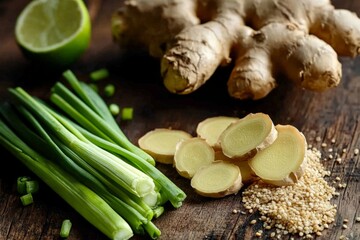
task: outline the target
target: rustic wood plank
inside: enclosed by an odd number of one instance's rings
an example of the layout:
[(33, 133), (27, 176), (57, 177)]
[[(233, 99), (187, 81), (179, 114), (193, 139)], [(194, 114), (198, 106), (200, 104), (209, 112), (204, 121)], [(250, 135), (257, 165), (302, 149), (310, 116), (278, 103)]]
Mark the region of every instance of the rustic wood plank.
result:
[[(225, 81), (230, 69), (220, 69), (210, 81), (196, 93), (186, 96), (178, 96), (168, 93), (161, 84), (158, 61), (140, 53), (129, 55), (121, 55), (119, 50), (112, 42), (108, 25), (111, 12), (119, 5), (118, 1), (102, 1), (100, 8), (93, 11), (93, 39), (89, 49), (73, 68), (83, 81), (88, 79), (87, 73), (99, 67), (107, 67), (112, 74), (106, 82), (116, 84), (118, 94), (107, 102), (116, 102), (123, 106), (132, 106), (135, 110), (135, 118), (129, 122), (119, 122), (130, 139), (134, 142), (147, 131), (157, 127), (169, 127), (181, 129), (194, 134), (197, 123), (207, 117), (219, 115), (242, 116), (250, 112), (264, 112), (269, 114), (276, 123), (288, 123), (294, 125), (304, 132), (310, 144), (322, 150), (324, 156), (329, 156), (328, 148), (333, 148), (333, 154), (338, 153), (344, 161), (339, 165), (332, 159), (324, 160), (324, 165), (334, 173), (327, 180), (332, 183), (338, 175), (347, 186), (333, 202), (338, 205), (338, 213), (335, 224), (318, 239), (338, 239), (342, 235), (354, 240), (360, 238), (360, 223), (354, 224), (354, 218), (360, 215), (360, 183), (360, 157), (354, 155), (354, 150), (360, 147), (360, 68), (360, 59), (340, 58), (343, 65), (343, 81), (337, 88), (323, 93), (313, 93), (295, 88), (289, 83), (285, 82), (265, 99), (258, 101), (239, 101), (232, 99), (227, 95)], [(53, 192), (43, 185), (34, 205), (25, 208), (21, 206), (15, 188), (16, 177), (30, 173), (6, 152), (1, 154), (0, 183), (0, 239), (56, 239), (61, 221), (65, 218), (72, 218), (73, 228), (70, 239), (106, 239), (103, 235), (84, 220)], [(241, 193), (221, 199), (208, 199), (196, 195), (189, 185), (189, 181), (180, 177), (172, 167), (167, 165), (157, 166), (187, 193), (188, 197), (181, 208), (175, 210), (169, 206), (166, 213), (154, 222), (162, 231), (162, 239), (254, 239), (254, 232), (262, 228), (260, 223), (249, 226), (250, 221), (259, 217), (257, 212), (250, 215), (233, 214), (232, 209), (243, 209), (241, 202)], [(61, 78), (60, 74), (49, 73), (35, 68), (23, 58), (14, 41), (13, 30), (16, 17), (27, 1), (23, 0), (0, 1), (0, 24), (1, 28), (0, 63), (0, 100), (6, 99), (6, 88), (21, 85), (34, 95), (46, 98), (53, 83)], [(337, 7), (350, 9), (360, 14), (360, 2), (353, 0), (334, 0)], [(349, 219), (348, 229), (341, 229), (342, 222), (345, 217)], [(320, 146), (321, 142), (329, 144), (325, 149)], [(320, 143), (314, 140), (318, 136), (322, 139)], [(262, 239), (269, 237), (267, 231)], [(138, 236), (133, 239), (144, 239)], [(332, 144), (331, 139), (337, 140)]]

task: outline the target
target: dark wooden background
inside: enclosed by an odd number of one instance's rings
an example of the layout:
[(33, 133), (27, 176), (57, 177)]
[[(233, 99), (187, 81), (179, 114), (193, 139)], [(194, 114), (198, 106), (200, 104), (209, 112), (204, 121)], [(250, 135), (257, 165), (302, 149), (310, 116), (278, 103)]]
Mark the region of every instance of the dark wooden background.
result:
[[(196, 124), (207, 117), (220, 115), (237, 116), (241, 117), (250, 112), (267, 112), (276, 124), (288, 123), (296, 126), (305, 134), (310, 144), (321, 149), (320, 144), (313, 139), (318, 136), (344, 158), (342, 164), (337, 164), (332, 160), (323, 161), (326, 168), (332, 171), (332, 176), (326, 179), (331, 183), (338, 175), (348, 186), (340, 192), (340, 196), (332, 200), (338, 205), (338, 212), (335, 223), (317, 239), (339, 239), (342, 234), (352, 240), (360, 239), (360, 223), (354, 223), (355, 216), (360, 216), (360, 158), (353, 153), (355, 149), (360, 147), (360, 59), (340, 58), (343, 65), (343, 78), (341, 84), (335, 89), (322, 93), (313, 93), (296, 88), (285, 81), (265, 99), (257, 101), (240, 101), (232, 99), (227, 95), (226, 82), (230, 69), (226, 68), (220, 69), (206, 85), (193, 94), (185, 96), (172, 95), (164, 89), (159, 73), (159, 62), (141, 53), (124, 54), (112, 41), (110, 30), (110, 15), (120, 5), (122, 1), (90, 1), (93, 29), (92, 39), (90, 47), (78, 62), (71, 67), (81, 80), (87, 81), (89, 72), (104, 67), (109, 69), (111, 77), (99, 84), (114, 83), (117, 87), (116, 96), (106, 101), (118, 103), (122, 107), (129, 106), (134, 108), (134, 120), (127, 122), (119, 122), (127, 136), (134, 142), (147, 131), (157, 127), (170, 127), (187, 131), (194, 134)], [(103, 235), (89, 224), (52, 191), (42, 183), (40, 193), (35, 196), (35, 204), (23, 208), (16, 190), (16, 180), (18, 176), (31, 174), (15, 159), (0, 147), (0, 239), (57, 239), (61, 222), (65, 217), (74, 221), (70, 239), (107, 239)], [(207, 199), (196, 195), (189, 185), (189, 181), (178, 176), (172, 166), (158, 165), (161, 170), (184, 190), (188, 196), (182, 207), (176, 210), (168, 207), (165, 214), (154, 222), (162, 231), (162, 239), (254, 239), (254, 231), (261, 229), (261, 225), (248, 225), (251, 220), (259, 217), (258, 213), (244, 215), (231, 213), (233, 209), (242, 209), (241, 194), (220, 199)], [(60, 73), (50, 72), (34, 66), (23, 58), (14, 40), (15, 19), (29, 0), (0, 0), (0, 100), (6, 99), (8, 87), (21, 86), (32, 94), (44, 98), (48, 97), (49, 90), (55, 81), (62, 80)], [(350, 9), (360, 15), (360, 0), (337, 0), (333, 2), (336, 7)], [(341, 229), (343, 219), (349, 219), (348, 229)], [(324, 156), (328, 156), (327, 148), (322, 150)], [(263, 239), (268, 238), (268, 234), (264, 234)], [(134, 239), (144, 239), (137, 235)], [(347, 149), (346, 153), (341, 152), (343, 148)], [(337, 141), (331, 144), (333, 137)]]

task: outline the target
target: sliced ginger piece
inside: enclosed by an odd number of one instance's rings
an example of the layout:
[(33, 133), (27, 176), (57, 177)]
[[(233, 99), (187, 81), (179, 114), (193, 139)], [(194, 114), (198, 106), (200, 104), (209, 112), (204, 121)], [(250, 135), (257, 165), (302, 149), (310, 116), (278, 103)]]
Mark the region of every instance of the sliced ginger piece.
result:
[(237, 161), (232, 163), (236, 165), (239, 167), (241, 174), (242, 178), (242, 182), (243, 184), (247, 184), (252, 182), (259, 178), (258, 177), (251, 168), (248, 162), (249, 161)]
[(247, 160), (244, 161), (244, 160), (233, 159), (228, 157), (224, 155), (222, 151), (216, 151), (215, 154), (215, 160), (220, 160), (228, 162), (238, 166), (240, 170), (242, 178), (242, 182), (245, 184), (246, 184), (250, 183), (258, 178), (254, 172), (250, 167)]
[(243, 118), (233, 123), (227, 128), (222, 132), (219, 138), (219, 143), (221, 147), (224, 154), (228, 157), (233, 158), (237, 158), (240, 160), (246, 160), (252, 157), (259, 151), (267, 147), (274, 142), (277, 136), (277, 132), (270, 117), (266, 114), (262, 113), (258, 113), (254, 114), (249, 114)]
[(217, 150), (216, 152), (215, 150), (215, 160), (219, 160), (231, 162), (235, 162), (238, 160), (236, 159), (230, 158), (224, 155), (224, 154), (221, 150)]
[(173, 164), (174, 155), (176, 150), (176, 146), (179, 142), (183, 140), (193, 138), (190, 134), (184, 131), (179, 130), (175, 130), (163, 128), (159, 128), (148, 132), (138, 140), (139, 147), (152, 156), (157, 162), (167, 164)]
[(176, 151), (174, 157), (174, 164), (177, 171), (180, 175), (186, 178), (192, 178), (196, 171), (201, 167), (208, 164), (212, 163), (215, 159), (215, 154), (213, 149), (203, 139), (199, 138), (191, 138), (193, 139), (188, 139), (181, 142), (177, 145)]
[(196, 132), (199, 137), (205, 139), (205, 140), (210, 146), (214, 148), (218, 148), (218, 141), (219, 137), (224, 130), (232, 123), (240, 119), (233, 117), (221, 116), (217, 116), (215, 117), (211, 117), (206, 119), (202, 121), (197, 125)]
[(211, 163), (198, 169), (195, 174), (191, 180), (191, 185), (199, 195), (207, 197), (220, 198), (231, 194), (235, 194), (243, 187), (241, 174), (239, 168), (235, 165), (228, 162), (222, 161), (215, 161)]
[(272, 145), (256, 154), (253, 158), (248, 161), (251, 168), (255, 173), (258, 176), (265, 182), (280, 186), (287, 185), (291, 185), (297, 182), (299, 178), (303, 175), (306, 162), (306, 152), (307, 144), (304, 135), (291, 125), (277, 125), (276, 128), (278, 132), (278, 136)]

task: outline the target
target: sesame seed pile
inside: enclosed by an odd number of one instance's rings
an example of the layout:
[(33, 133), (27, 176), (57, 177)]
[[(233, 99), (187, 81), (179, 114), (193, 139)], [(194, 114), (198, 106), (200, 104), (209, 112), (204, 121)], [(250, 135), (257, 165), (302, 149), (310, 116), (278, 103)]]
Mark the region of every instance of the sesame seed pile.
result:
[(253, 183), (248, 188), (244, 190), (242, 200), (245, 208), (251, 212), (257, 209), (262, 215), (260, 219), (263, 223), (264, 228), (271, 231), (269, 236), (280, 238), (284, 235), (291, 234), (297, 234), (301, 237), (308, 238), (312, 238), (312, 234), (320, 235), (323, 230), (329, 228), (329, 224), (334, 222), (336, 213), (336, 205), (332, 205), (330, 201), (336, 190), (325, 181), (324, 176), (331, 174), (322, 167), (324, 166), (320, 163), (321, 155), (317, 149), (307, 150), (307, 166), (304, 175), (296, 184), (289, 186), (276, 187), (259, 181)]

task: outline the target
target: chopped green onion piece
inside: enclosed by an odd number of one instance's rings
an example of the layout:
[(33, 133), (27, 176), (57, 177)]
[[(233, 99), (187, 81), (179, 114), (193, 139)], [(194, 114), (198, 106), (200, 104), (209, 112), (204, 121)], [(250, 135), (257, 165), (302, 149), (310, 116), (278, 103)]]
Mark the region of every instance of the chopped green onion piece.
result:
[(64, 238), (68, 238), (69, 236), (72, 225), (71, 221), (68, 219), (64, 219), (66, 220), (63, 220), (60, 231), (60, 237)]
[(121, 119), (124, 120), (131, 120), (133, 117), (133, 108), (127, 107), (125, 108), (123, 108), (122, 111)]
[(27, 193), (26, 190), (26, 183), (29, 179), (30, 181), (30, 177), (26, 176), (21, 176), (23, 177), (18, 177), (17, 180), (17, 189), (18, 193), (23, 195)]
[(112, 84), (107, 84), (104, 88), (104, 93), (106, 97), (110, 97), (114, 95), (115, 91), (115, 86)]
[(26, 188), (26, 193), (34, 193), (38, 192), (39, 186), (39, 185), (38, 181), (32, 180), (28, 181), (25, 182)]
[(91, 80), (95, 81), (99, 81), (103, 79), (108, 77), (109, 75), (109, 73), (107, 69), (106, 68), (102, 68), (100, 69), (99, 69), (90, 73), (90, 76)]
[(25, 206), (29, 205), (33, 203), (33, 198), (31, 193), (27, 193), (27, 194), (21, 196), (20, 199), (22, 203), (23, 206)]
[(117, 116), (120, 112), (120, 107), (116, 104), (112, 103), (114, 104), (110, 104), (109, 106), (109, 110), (113, 116)]

